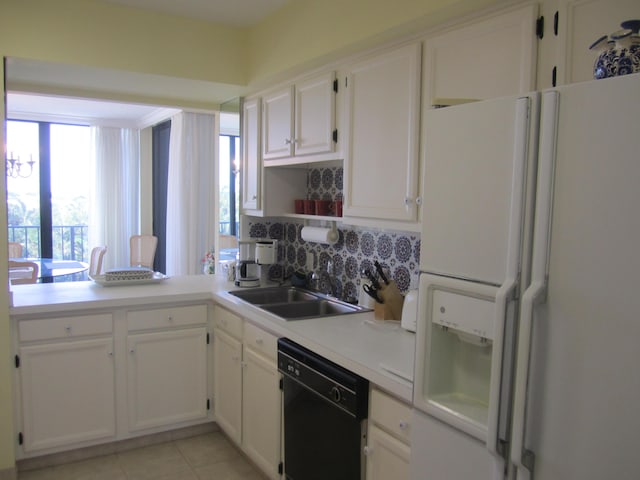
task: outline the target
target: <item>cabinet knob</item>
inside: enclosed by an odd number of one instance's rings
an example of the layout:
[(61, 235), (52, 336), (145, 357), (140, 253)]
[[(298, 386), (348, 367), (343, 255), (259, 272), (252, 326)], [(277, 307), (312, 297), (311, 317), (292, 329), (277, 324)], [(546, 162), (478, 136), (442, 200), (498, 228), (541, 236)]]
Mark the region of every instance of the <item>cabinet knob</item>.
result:
[(292, 140), (290, 139), (285, 139), (285, 144), (288, 145), (292, 144)]
[(367, 456), (373, 454), (374, 448), (367, 445), (363, 447), (363, 453)]
[(130, 354), (134, 354), (135, 352), (135, 351), (132, 347), (129, 351)]
[(401, 420), (398, 425), (401, 430), (405, 430), (409, 427), (409, 423), (407, 421)]
[(414, 203), (414, 199), (409, 197), (405, 197), (404, 203), (407, 207)]
[(173, 317), (172, 315), (168, 315), (167, 318), (169, 322), (172, 322), (173, 321)]
[(72, 330), (71, 326), (66, 326), (65, 329), (65, 331), (67, 335), (71, 335), (72, 331)]
[(256, 194), (255, 196), (254, 194), (252, 197), (252, 200), (256, 200), (257, 198)]
[(109, 353), (108, 351), (108, 356), (111, 357), (113, 357), (113, 353), (111, 350)]

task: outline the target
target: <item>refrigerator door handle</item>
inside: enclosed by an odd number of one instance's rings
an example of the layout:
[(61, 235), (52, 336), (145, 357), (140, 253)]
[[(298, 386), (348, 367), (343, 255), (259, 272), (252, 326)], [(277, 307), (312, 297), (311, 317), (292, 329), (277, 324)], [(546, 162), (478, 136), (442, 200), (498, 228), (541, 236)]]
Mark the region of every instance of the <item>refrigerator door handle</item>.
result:
[(515, 293), (520, 267), (522, 228), (526, 171), (528, 152), (530, 97), (522, 97), (517, 99), (515, 106), (515, 134), (513, 152), (513, 168), (511, 180), (511, 187), (509, 231), (505, 280), (498, 291), (495, 300), (496, 317), (494, 332), (494, 348), (492, 361), (487, 430), (487, 447), (490, 453), (497, 457), (501, 456), (498, 450), (499, 442), (500, 403), (502, 383), (502, 371), (504, 332), (508, 306)]
[(545, 301), (547, 283), (553, 197), (558, 109), (558, 91), (548, 91), (543, 96), (541, 126), (540, 149), (536, 198), (536, 208), (534, 224), (531, 283), (524, 293), (521, 308), (517, 350), (517, 359), (514, 394), (511, 460), (518, 469), (533, 471), (535, 454), (525, 449), (526, 398), (529, 375), (534, 306)]

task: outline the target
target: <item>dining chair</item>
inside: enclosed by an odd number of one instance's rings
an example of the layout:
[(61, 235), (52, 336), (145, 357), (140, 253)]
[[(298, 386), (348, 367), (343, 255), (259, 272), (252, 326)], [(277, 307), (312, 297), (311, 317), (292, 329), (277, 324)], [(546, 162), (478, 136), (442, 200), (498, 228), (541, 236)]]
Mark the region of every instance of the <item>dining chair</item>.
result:
[(219, 238), (219, 248), (221, 249), (238, 248), (238, 241), (237, 237), (230, 235), (220, 235)]
[(92, 276), (98, 275), (101, 273), (102, 269), (103, 258), (107, 250), (107, 246), (97, 246), (92, 249), (90, 259), (89, 271), (89, 275)]
[(27, 284), (33, 284), (37, 283), (39, 270), (39, 265), (33, 262), (9, 260), (9, 277), (12, 285)]
[(154, 259), (158, 240), (156, 236), (152, 235), (134, 235), (130, 237), (130, 266), (135, 267), (140, 266), (149, 268), (153, 268)]
[(21, 243), (13, 242), (9, 242), (8, 245), (8, 258), (22, 258), (23, 254), (23, 248)]

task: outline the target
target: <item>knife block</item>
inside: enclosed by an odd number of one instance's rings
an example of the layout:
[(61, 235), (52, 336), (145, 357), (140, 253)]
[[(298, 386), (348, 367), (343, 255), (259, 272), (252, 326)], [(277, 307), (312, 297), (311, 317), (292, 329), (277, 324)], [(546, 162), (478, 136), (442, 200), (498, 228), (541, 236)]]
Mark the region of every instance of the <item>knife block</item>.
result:
[(376, 303), (374, 311), (375, 318), (379, 320), (401, 320), (402, 310), (404, 298), (397, 287), (396, 283), (394, 281), (390, 281), (388, 285), (382, 285), (378, 292), (378, 294), (384, 303), (382, 304)]
[(392, 312), (388, 305), (382, 304), (376, 302), (374, 308), (374, 314), (376, 320), (395, 320)]

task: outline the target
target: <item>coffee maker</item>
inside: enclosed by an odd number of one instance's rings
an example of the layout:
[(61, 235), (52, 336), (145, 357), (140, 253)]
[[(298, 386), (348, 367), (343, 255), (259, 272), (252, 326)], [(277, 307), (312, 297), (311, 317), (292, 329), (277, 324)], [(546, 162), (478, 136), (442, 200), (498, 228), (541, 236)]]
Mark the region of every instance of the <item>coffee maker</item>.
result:
[(256, 241), (238, 241), (238, 253), (236, 258), (235, 275), (235, 285), (241, 287), (255, 287), (260, 286), (259, 267), (255, 260), (255, 253)]
[(277, 262), (277, 240), (269, 239), (267, 240), (257, 240), (255, 248), (255, 260), (259, 267), (260, 284), (266, 287), (269, 283), (269, 266)]

